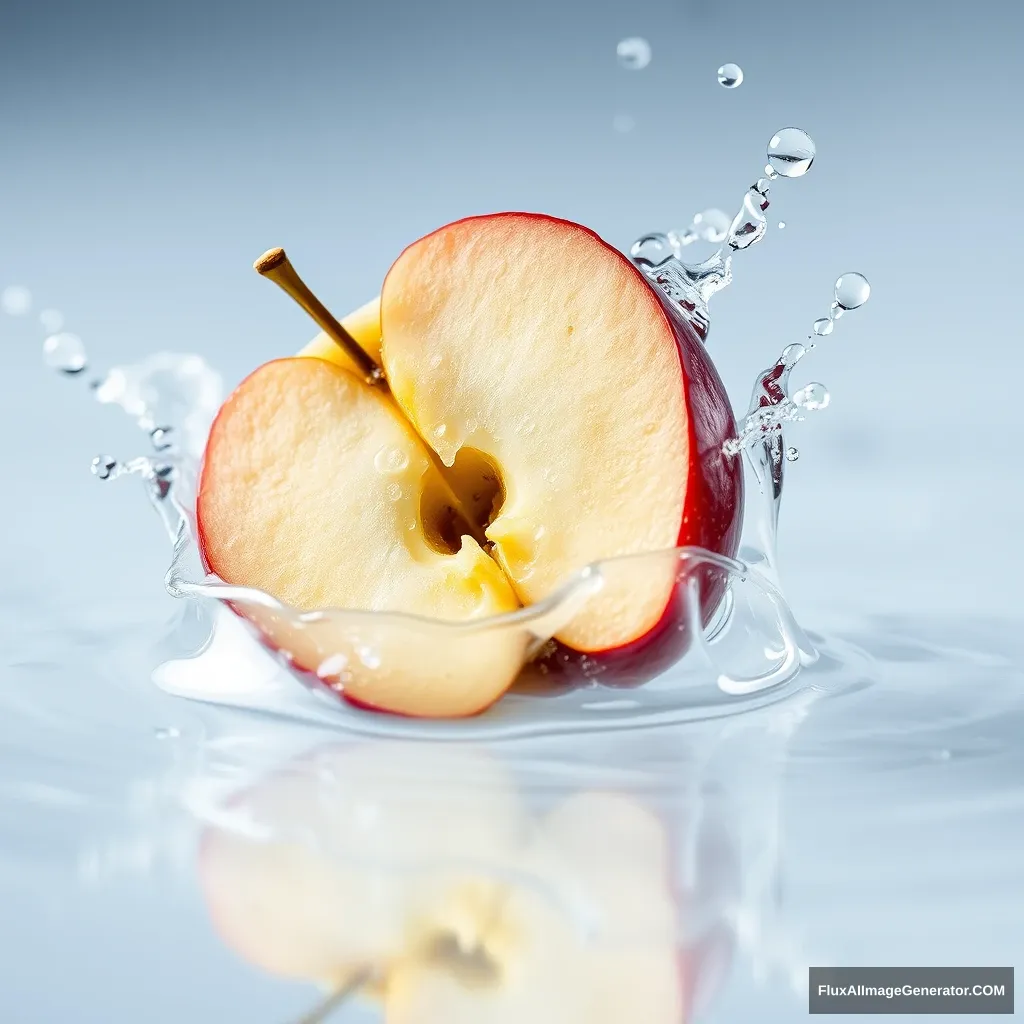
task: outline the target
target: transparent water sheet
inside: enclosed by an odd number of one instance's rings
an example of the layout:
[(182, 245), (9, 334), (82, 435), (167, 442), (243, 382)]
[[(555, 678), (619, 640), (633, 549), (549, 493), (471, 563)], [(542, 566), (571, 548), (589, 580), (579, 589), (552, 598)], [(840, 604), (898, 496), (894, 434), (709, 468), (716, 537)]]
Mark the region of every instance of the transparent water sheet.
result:
[[(730, 714), (784, 698), (801, 688), (800, 672), (818, 659), (818, 652), (796, 622), (765, 561), (760, 566), (696, 548), (679, 548), (602, 561), (579, 571), (545, 600), (518, 611), (473, 622), (448, 622), (404, 614), (334, 609), (307, 612), (284, 605), (263, 591), (230, 585), (205, 572), (195, 539), (192, 471), (181, 465), (171, 501), (150, 490), (176, 542), (166, 582), (169, 593), (198, 604), (184, 615), (192, 625), (168, 638), (168, 653), (153, 677), (162, 689), (177, 696), (320, 721), (329, 720), (359, 732), (437, 737), (534, 734), (649, 725)], [(604, 659), (573, 653), (550, 641), (599, 589), (638, 571), (650, 576), (653, 587), (672, 583), (674, 597), (656, 640), (647, 647)], [(477, 687), (482, 673), (509, 690), (477, 715), (462, 719), (418, 719), (377, 712), (366, 695), (394, 685)], [(362, 698), (354, 702), (344, 697), (354, 687)], [(318, 665), (314, 673), (297, 666)]]

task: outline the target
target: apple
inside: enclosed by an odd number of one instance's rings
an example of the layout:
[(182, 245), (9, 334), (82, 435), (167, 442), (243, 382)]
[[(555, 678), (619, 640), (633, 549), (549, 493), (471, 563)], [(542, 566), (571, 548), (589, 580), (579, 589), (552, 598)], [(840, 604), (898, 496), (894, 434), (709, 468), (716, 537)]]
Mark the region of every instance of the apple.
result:
[[(674, 315), (631, 262), (581, 225), (543, 215), (511, 213), (470, 218), (442, 228), (406, 249), (387, 274), (380, 299), (347, 318), (342, 348), (321, 336), (298, 358), (275, 360), (251, 374), (225, 403), (210, 432), (197, 499), (200, 544), (207, 567), (229, 583), (257, 587), (298, 609), (341, 608), (399, 612), (436, 620), (474, 621), (541, 601), (585, 565), (610, 559), (603, 586), (555, 635), (564, 649), (602, 658), (634, 675), (642, 663), (657, 670), (679, 657), (689, 643), (676, 562), (670, 558), (620, 559), (692, 544), (731, 556), (738, 545), (742, 506), (741, 466), (721, 451), (736, 429), (728, 398), (699, 337), (682, 317)], [(411, 715), (455, 715), (479, 712), (511, 685), (526, 653), (522, 638), (488, 654), (482, 649), (448, 680), (436, 676), (456, 644), (416, 652), (418, 667), (405, 682), (397, 669), (382, 686), (367, 672), (345, 680), (343, 693), (360, 703)], [(329, 628), (312, 644), (285, 617), (246, 607), (245, 613), (298, 667), (315, 671), (331, 645)], [(701, 599), (705, 622), (721, 599), (722, 578), (709, 574)], [(386, 387), (364, 371), (379, 361)], [(386, 648), (401, 647), (398, 629)]]
[(363, 994), (377, 1001), (387, 1024), (628, 1024), (678, 1024), (684, 1018), (700, 957), (680, 948), (667, 831), (660, 817), (631, 795), (602, 791), (567, 794), (543, 814), (530, 810), (506, 766), (478, 749), (378, 742), (320, 750), (237, 795), (202, 835), (198, 873), (211, 919), (223, 940), (249, 962), (277, 976), (314, 981), (331, 992), (370, 970), (373, 979)]

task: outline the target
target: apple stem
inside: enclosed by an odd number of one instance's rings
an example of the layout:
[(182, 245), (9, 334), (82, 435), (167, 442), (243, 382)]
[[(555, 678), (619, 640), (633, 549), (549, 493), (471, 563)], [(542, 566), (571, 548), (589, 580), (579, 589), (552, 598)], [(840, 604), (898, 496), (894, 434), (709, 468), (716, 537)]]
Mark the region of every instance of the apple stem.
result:
[(256, 271), (276, 284), (291, 297), (350, 358), (357, 366), (369, 384), (387, 385), (383, 370), (321, 302), (300, 277), (282, 248), (274, 248), (264, 253), (253, 265)]
[(294, 1024), (320, 1024), (361, 988), (365, 984), (373, 977), (373, 970), (369, 968), (364, 968), (349, 978), (341, 985), (325, 997), (314, 1009), (297, 1020)]

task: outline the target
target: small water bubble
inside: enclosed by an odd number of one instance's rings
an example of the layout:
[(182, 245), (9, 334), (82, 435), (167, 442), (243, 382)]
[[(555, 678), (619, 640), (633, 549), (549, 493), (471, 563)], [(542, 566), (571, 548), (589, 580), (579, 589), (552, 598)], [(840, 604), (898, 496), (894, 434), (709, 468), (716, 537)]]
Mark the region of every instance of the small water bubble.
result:
[(60, 311), (52, 309), (46, 309), (40, 312), (39, 319), (40, 323), (47, 332), (52, 333), (60, 332), (64, 325), (64, 316)]
[(832, 319), (828, 318), (819, 318), (813, 322), (813, 330), (816, 335), (821, 336), (826, 336), (832, 333), (834, 326)]
[(387, 489), (387, 494), (389, 501), (396, 502), (401, 499), (403, 493), (401, 487), (396, 483), (391, 483)]
[(785, 229), (786, 227), (786, 222), (784, 221), (779, 221), (778, 226), (779, 229)]
[(808, 411), (817, 411), (827, 407), (830, 400), (830, 395), (826, 387), (818, 382), (813, 382), (798, 390), (791, 399), (795, 405)]
[(113, 457), (106, 455), (99, 455), (94, 457), (91, 463), (91, 473), (101, 480), (108, 480), (114, 475), (118, 467), (118, 461)]
[(630, 70), (640, 70), (646, 68), (650, 63), (652, 56), (651, 46), (646, 39), (639, 37), (623, 38), (617, 45), (616, 52), (619, 64), (623, 67)]
[(829, 315), (831, 319), (836, 320), (840, 319), (843, 315), (844, 311), (843, 307), (840, 306), (838, 302), (833, 302), (830, 307)]
[(0, 294), (0, 305), (7, 314), (14, 316), (21, 316), (26, 314), (31, 310), (32, 298), (31, 292), (27, 288), (20, 286), (8, 286)]
[(742, 84), (744, 77), (742, 69), (736, 63), (726, 63), (719, 67), (717, 74), (719, 84), (728, 89), (736, 88)]
[(447, 427), (446, 424), (442, 423), (435, 428), (433, 432), (434, 436), (439, 439), (444, 437), (447, 431)]
[(764, 172), (767, 177), (771, 180), (776, 180), (779, 176), (778, 172), (770, 164), (766, 164), (764, 168)]
[(612, 125), (614, 130), (619, 133), (624, 134), (631, 132), (635, 127), (636, 122), (634, 118), (627, 114), (618, 114), (613, 117)]
[(84, 370), (87, 364), (85, 349), (82, 341), (77, 335), (69, 333), (60, 333), (48, 336), (43, 345), (44, 360), (49, 367), (69, 375), (75, 375)]
[(170, 436), (173, 432), (173, 428), (169, 426), (159, 426), (154, 428), (150, 432), (150, 439), (154, 449), (157, 451), (165, 451), (172, 447), (173, 442), (170, 440)]
[(786, 177), (798, 177), (803, 175), (810, 169), (816, 154), (816, 147), (812, 139), (800, 128), (787, 127), (773, 135), (768, 144), (767, 151), (769, 166), (775, 170), (777, 174)]
[(791, 462), (794, 462), (798, 460), (800, 456), (800, 451), (795, 447), (791, 446), (786, 449), (785, 454), (786, 459)]
[(770, 192), (770, 180), (763, 177), (757, 180), (754, 186), (754, 188), (760, 195), (765, 196)]
[(868, 300), (870, 293), (870, 285), (865, 276), (855, 272), (848, 272), (839, 277), (835, 285), (835, 303), (843, 310), (851, 310), (860, 307)]
[(374, 460), (375, 469), (382, 474), (394, 475), (400, 473), (407, 468), (409, 461), (408, 455), (399, 448), (392, 446), (383, 446), (376, 454)]

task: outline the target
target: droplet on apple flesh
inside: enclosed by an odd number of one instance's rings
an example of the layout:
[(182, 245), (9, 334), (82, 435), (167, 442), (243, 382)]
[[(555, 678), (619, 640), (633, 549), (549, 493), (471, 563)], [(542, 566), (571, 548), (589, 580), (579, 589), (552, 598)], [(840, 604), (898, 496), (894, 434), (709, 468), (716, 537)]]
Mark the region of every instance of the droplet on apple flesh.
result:
[[(538, 214), (499, 214), (452, 223), (407, 248), (389, 272), (376, 314), (370, 303), (346, 321), (347, 328), (384, 366), (392, 394), (380, 395), (350, 373), (342, 350), (320, 337), (305, 352), (320, 359), (282, 359), (255, 372), (228, 400), (211, 433), (198, 496), (201, 543), (209, 567), (229, 582), (258, 587), (299, 608), (340, 607), (401, 611), (437, 619), (475, 619), (543, 599), (580, 568), (593, 562), (693, 544), (732, 556), (738, 543), (742, 498), (740, 466), (720, 451), (736, 427), (724, 388), (695, 333), (667, 313), (656, 294), (630, 262), (585, 227)], [(617, 561), (603, 588), (557, 636), (565, 648), (636, 670), (638, 662), (659, 669), (686, 650), (686, 617), (673, 559)], [(490, 705), (514, 679), (524, 647), (518, 643), (467, 677), (460, 693), (446, 695), (421, 658), (418, 674), (377, 686), (371, 678), (347, 680), (344, 693), (360, 703), (395, 712), (431, 716), (470, 714)], [(401, 480), (380, 474), (372, 463), (384, 445), (399, 448), (410, 460)], [(300, 668), (317, 668), (289, 636), (275, 636)], [(720, 600), (722, 585), (712, 584), (702, 594), (705, 620)], [(401, 501), (383, 500), (398, 484)], [(468, 534), (482, 535), (489, 553)], [(452, 655), (439, 649), (437, 664)]]

